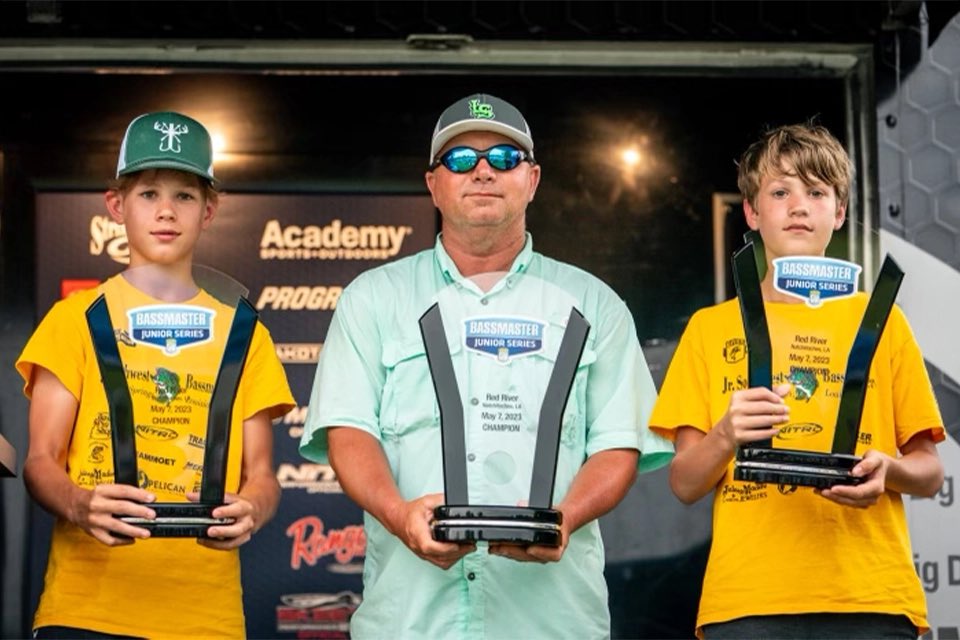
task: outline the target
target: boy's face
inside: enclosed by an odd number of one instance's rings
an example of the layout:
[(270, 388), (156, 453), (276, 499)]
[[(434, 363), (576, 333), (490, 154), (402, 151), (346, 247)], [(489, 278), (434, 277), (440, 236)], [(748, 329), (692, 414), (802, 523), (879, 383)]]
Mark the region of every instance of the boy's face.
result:
[(217, 203), (206, 198), (206, 191), (199, 178), (191, 174), (174, 170), (148, 170), (140, 173), (131, 188), (124, 193), (113, 190), (106, 193), (107, 207), (115, 221), (125, 225), (130, 249), (130, 267), (150, 265), (176, 266), (190, 265), (194, 248), (202, 230), (208, 227), (216, 212)]
[(747, 199), (743, 202), (747, 225), (752, 229), (759, 231), (766, 247), (768, 262), (780, 257), (793, 256), (823, 256), (834, 231), (841, 227), (845, 218), (845, 206), (839, 204), (833, 187), (819, 181), (813, 184), (807, 184), (797, 176), (785, 173), (777, 175), (766, 175), (762, 178), (754, 207)]

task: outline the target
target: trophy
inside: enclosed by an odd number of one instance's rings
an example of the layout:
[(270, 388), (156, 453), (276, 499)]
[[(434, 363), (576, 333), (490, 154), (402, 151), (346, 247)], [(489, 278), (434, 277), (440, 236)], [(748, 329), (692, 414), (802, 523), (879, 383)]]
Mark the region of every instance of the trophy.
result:
[[(744, 444), (737, 451), (734, 474), (734, 480), (804, 486), (823, 489), (838, 485), (858, 485), (863, 479), (851, 475), (852, 468), (862, 459), (854, 454), (857, 443), (870, 366), (883, 330), (896, 298), (904, 273), (888, 254), (884, 261), (848, 357), (834, 433), (832, 451), (826, 452), (774, 448), (771, 438)], [(733, 255), (732, 262), (747, 346), (749, 387), (772, 387), (772, 360), (770, 339), (760, 286), (760, 271), (766, 266), (762, 241), (756, 232), (748, 232), (745, 237), (747, 244)], [(811, 299), (819, 300), (819, 291), (811, 290)]]
[[(563, 417), (590, 327), (567, 293), (529, 276), (497, 274), (496, 279), (511, 290), (490, 297), (490, 306), (473, 308), (463, 295), (446, 288), (418, 321), (440, 412), (445, 504), (435, 508), (431, 534), (438, 541), (465, 543), (483, 541), (520, 545), (560, 546), (562, 515), (552, 504)], [(472, 430), (511, 432), (517, 440), (490, 455), (486, 460), (507, 461), (515, 479), (529, 478), (529, 491), (523, 507), (503, 494), (502, 504), (474, 504), (470, 503), (467, 464), (476, 457), (467, 453), (467, 434)], [(458, 373), (473, 379), (482, 375), (491, 384), (469, 400), (470, 410), (466, 415)], [(542, 357), (532, 368), (522, 368), (514, 360)], [(554, 310), (546, 322), (536, 318), (544, 308)], [(539, 418), (535, 423), (531, 414), (539, 408)], [(456, 363), (450, 351), (456, 350)]]
[[(233, 519), (212, 517), (212, 511), (224, 503), (232, 410), (244, 364), (258, 318), (255, 308), (245, 299), (246, 289), (225, 275), (205, 267), (194, 267), (194, 280), (209, 296), (195, 300), (218, 301), (208, 307), (159, 302), (159, 295), (149, 304), (151, 290), (170, 292), (164, 275), (148, 268), (129, 270), (122, 276), (128, 283), (106, 289), (85, 312), (108, 405), (115, 482), (149, 489), (168, 485), (199, 490), (199, 502), (158, 501), (147, 505), (157, 513), (155, 519), (118, 515), (120, 520), (149, 530), (152, 537), (206, 537), (209, 526), (233, 523)], [(134, 403), (127, 377), (143, 380), (145, 371), (151, 374), (148, 381), (155, 386), (156, 396), (145, 402), (154, 424), (186, 424), (191, 413), (206, 411), (206, 436), (184, 435), (180, 453), (161, 456), (138, 452), (138, 434), (162, 432), (163, 427), (152, 427), (146, 416), (135, 412), (135, 406), (143, 410), (144, 402)], [(217, 349), (217, 353), (194, 356), (220, 368), (216, 370), (192, 369), (182, 384), (179, 374), (172, 371), (171, 357), (184, 350), (203, 347)], [(160, 484), (139, 468), (138, 460), (180, 466), (182, 457), (185, 466), (166, 472), (192, 475), (192, 485), (183, 480)], [(145, 366), (142, 358), (137, 359), (144, 371), (129, 373), (131, 365), (122, 359), (118, 342), (140, 350), (150, 361)], [(230, 328), (222, 347), (216, 348), (212, 333), (224, 325)], [(112, 321), (110, 304), (118, 305)], [(137, 387), (137, 395), (146, 395), (144, 388)], [(189, 293), (174, 299), (191, 298)], [(218, 314), (228, 316), (214, 320)]]

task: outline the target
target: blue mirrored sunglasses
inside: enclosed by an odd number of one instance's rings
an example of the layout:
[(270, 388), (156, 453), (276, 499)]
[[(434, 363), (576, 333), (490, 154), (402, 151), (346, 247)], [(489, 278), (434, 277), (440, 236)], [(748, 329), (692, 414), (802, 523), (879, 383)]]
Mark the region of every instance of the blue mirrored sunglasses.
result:
[(501, 144), (493, 146), (481, 151), (467, 146), (460, 146), (449, 149), (430, 165), (430, 170), (434, 170), (441, 164), (454, 173), (465, 173), (473, 170), (482, 158), (486, 159), (490, 166), (499, 171), (508, 171), (514, 169), (523, 161), (532, 161), (526, 152), (512, 145), (506, 144)]

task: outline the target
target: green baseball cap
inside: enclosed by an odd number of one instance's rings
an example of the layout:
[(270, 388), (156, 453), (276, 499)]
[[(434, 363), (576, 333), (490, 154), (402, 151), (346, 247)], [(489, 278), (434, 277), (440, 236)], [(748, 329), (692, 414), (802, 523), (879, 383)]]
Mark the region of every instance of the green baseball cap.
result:
[(440, 151), (448, 141), (457, 135), (470, 131), (488, 131), (501, 134), (516, 142), (529, 156), (533, 160), (533, 143), (531, 131), (521, 112), (515, 107), (506, 101), (491, 95), (478, 93), (464, 98), (454, 103), (443, 112), (437, 122), (432, 138), (429, 162), (433, 162)]
[(213, 183), (217, 182), (213, 170), (213, 150), (209, 133), (200, 122), (177, 112), (157, 112), (140, 115), (129, 124), (122, 142), (117, 169), (117, 177), (148, 169), (175, 169), (195, 174)]

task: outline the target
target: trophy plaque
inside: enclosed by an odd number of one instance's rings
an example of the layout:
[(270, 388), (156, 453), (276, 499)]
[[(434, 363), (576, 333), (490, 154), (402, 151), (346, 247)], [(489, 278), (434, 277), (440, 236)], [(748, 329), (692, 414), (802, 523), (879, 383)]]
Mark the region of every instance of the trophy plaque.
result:
[[(532, 456), (529, 491), (526, 506), (470, 504), (467, 467), (468, 459), (465, 436), (467, 425), (464, 416), (464, 406), (439, 301), (421, 316), (419, 323), (440, 413), (445, 504), (435, 508), (432, 529), (434, 539), (447, 542), (468, 543), (483, 541), (506, 544), (559, 546), (562, 541), (562, 513), (552, 508), (555, 479), (563, 416), (589, 330), (589, 324), (575, 307), (571, 307), (540, 405)], [(505, 365), (501, 376), (509, 378), (512, 369)], [(503, 340), (498, 349), (509, 349), (509, 340)]]
[[(117, 516), (124, 522), (149, 530), (152, 537), (185, 537), (206, 538), (208, 526), (232, 524), (233, 518), (213, 518), (212, 511), (224, 503), (231, 416), (240, 378), (258, 318), (256, 310), (244, 296), (247, 291), (227, 276), (204, 267), (195, 267), (194, 276), (207, 292), (215, 295), (217, 279), (227, 279), (218, 290), (230, 292), (218, 299), (233, 308), (234, 313), (207, 408), (206, 425), (198, 502), (166, 502), (148, 503), (148, 507), (155, 511), (156, 519), (127, 516)], [(139, 470), (134, 406), (117, 342), (118, 337), (111, 321), (106, 294), (101, 294), (87, 309), (86, 315), (108, 404), (115, 483), (141, 487)]]
[[(848, 357), (834, 433), (832, 451), (826, 452), (774, 448), (770, 438), (742, 445), (737, 452), (734, 474), (734, 480), (804, 486), (824, 489), (837, 485), (854, 485), (862, 483), (862, 478), (851, 475), (852, 468), (862, 459), (855, 454), (870, 367), (881, 335), (894, 303), (904, 274), (888, 254), (884, 261)], [(752, 232), (747, 235), (747, 244), (734, 254), (732, 262), (747, 346), (749, 387), (772, 387), (772, 351), (760, 285), (759, 265), (766, 263), (760, 237)]]

